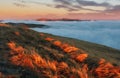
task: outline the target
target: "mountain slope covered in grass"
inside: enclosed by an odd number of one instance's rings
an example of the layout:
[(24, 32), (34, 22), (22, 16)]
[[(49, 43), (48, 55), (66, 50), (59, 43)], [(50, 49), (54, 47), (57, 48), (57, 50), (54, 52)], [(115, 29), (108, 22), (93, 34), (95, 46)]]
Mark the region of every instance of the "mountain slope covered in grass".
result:
[(10, 24), (0, 24), (0, 78), (120, 78), (120, 64), (119, 59), (120, 61), (119, 55), (120, 57), (120, 51), (112, 48), (101, 45), (96, 44), (84, 41), (73, 39), (62, 37), (52, 35), (44, 33), (39, 33), (28, 28), (29, 24), (28, 27), (24, 26), (14, 26)]

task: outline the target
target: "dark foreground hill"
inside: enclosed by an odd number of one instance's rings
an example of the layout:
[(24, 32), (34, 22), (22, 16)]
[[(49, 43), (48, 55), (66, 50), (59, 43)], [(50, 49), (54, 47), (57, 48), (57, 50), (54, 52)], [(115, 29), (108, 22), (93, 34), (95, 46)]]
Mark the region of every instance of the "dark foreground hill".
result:
[(48, 34), (43, 33), (39, 33), (29, 29), (28, 27), (21, 26), (13, 26), (6, 24), (0, 24), (0, 78), (120, 78), (120, 51), (115, 49), (101, 45), (91, 43), (79, 40), (62, 37), (55, 36)]

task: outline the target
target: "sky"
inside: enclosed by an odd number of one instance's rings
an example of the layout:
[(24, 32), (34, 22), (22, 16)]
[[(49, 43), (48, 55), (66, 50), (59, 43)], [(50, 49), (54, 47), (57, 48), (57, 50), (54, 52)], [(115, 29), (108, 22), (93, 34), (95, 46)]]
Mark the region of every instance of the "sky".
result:
[(46, 18), (55, 19), (68, 18), (73, 19), (92, 20), (120, 20), (120, 0), (0, 0), (0, 19), (19, 19), (17, 20), (26, 19), (33, 19)]

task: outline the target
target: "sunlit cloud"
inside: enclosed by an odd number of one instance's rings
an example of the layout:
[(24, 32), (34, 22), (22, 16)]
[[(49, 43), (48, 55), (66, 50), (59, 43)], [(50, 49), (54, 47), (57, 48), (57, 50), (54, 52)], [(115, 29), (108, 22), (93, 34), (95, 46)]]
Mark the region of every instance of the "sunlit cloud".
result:
[[(27, 14), (28, 18), (29, 16), (34, 17), (32, 16), (38, 17), (38, 16), (42, 17), (42, 16), (46, 17), (46, 16), (50, 15), (49, 18), (50, 17), (51, 17), (57, 16), (56, 18), (62, 18), (67, 17), (64, 15), (67, 15), (72, 14), (74, 17), (73, 13), (74, 14), (78, 16), (80, 16), (80, 14), (86, 14), (90, 15), (92, 13), (91, 17), (92, 16), (96, 16), (96, 14), (99, 15), (103, 15), (103, 18), (107, 13), (107, 15), (112, 16), (116, 14), (120, 14), (120, 0), (99, 0), (101, 1), (95, 0), (10, 0), (9, 5), (9, 7), (11, 7), (10, 11), (11, 10), (15, 12), (15, 13), (12, 14), (15, 14), (16, 13), (16, 16), (20, 16), (21, 15), (17, 13), (19, 12), (24, 12), (20, 14), (22, 15), (23, 13), (25, 17)], [(2, 17), (7, 15), (11, 16), (10, 14), (6, 13), (4, 13), (8, 10), (6, 6), (3, 8), (1, 7), (1, 13), (3, 14)], [(2, 2), (7, 5), (8, 3), (8, 1), (6, 0), (2, 1), (1, 0), (1, 4), (2, 4)], [(51, 15), (51, 13), (53, 15), (51, 16)], [(1, 5), (2, 6), (3, 6), (5, 5)], [(25, 13), (28, 12), (30, 13)]]
[[(14, 2), (16, 2), (14, 3), (17, 6), (15, 3), (19, 4), (19, 5), (29, 5), (29, 8), (31, 4), (36, 4), (36, 5), (54, 6), (52, 4), (43, 3), (39, 1), (33, 1), (33, 0), (14, 0)], [(26, 6), (24, 6), (25, 8)]]
[[(95, 11), (96, 10), (97, 12), (97, 9), (91, 8), (92, 7), (98, 7), (98, 12), (99, 11), (99, 7), (102, 7), (107, 9), (108, 8), (112, 7), (112, 5), (106, 2), (101, 3), (97, 3), (93, 1), (79, 0), (69, 0), (71, 1), (65, 0), (54, 0), (55, 4), (56, 2), (55, 8), (64, 8), (68, 10), (69, 11), (78, 11), (82, 9), (83, 11), (83, 9), (86, 10), (91, 10)], [(103, 10), (104, 10), (104, 9), (103, 8)], [(102, 10), (101, 9), (101, 11), (102, 11)]]
[(20, 3), (15, 2), (13, 3), (15, 6), (22, 7), (27, 7), (27, 5)]
[[(99, 3), (95, 1), (97, 0), (53, 0), (53, 1), (52, 5), (51, 3), (45, 3), (44, 1), (44, 3), (40, 1), (37, 1), (33, 0), (35, 1), (31, 0), (13, 0), (16, 2), (12, 3), (17, 6), (26, 7), (28, 5), (32, 4), (43, 5), (54, 8), (62, 8), (68, 11), (75, 11), (86, 10), (95, 11), (102, 12), (113, 11), (117, 11), (115, 10), (120, 11), (120, 5), (113, 5), (107, 1), (106, 1)], [(109, 0), (111, 1), (113, 0)]]

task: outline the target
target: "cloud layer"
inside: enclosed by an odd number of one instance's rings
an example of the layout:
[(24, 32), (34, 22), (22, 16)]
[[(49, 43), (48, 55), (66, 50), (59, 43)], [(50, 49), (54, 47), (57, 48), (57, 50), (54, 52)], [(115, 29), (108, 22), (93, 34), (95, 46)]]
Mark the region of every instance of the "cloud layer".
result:
[(97, 10), (92, 9), (94, 8), (85, 8), (86, 6), (91, 7), (91, 6), (94, 7), (102, 7), (106, 9), (100, 10), (101, 12), (112, 11), (120, 11), (120, 5), (113, 5), (107, 2), (98, 3), (94, 1), (82, 0), (54, 0), (55, 4), (56, 2), (55, 8), (63, 8), (68, 10), (69, 11), (73, 11), (86, 10), (95, 11), (99, 11), (99, 9)]
[[(101, 12), (99, 11), (104, 12), (110, 11), (108, 12), (113, 11), (120, 11), (120, 5), (113, 5), (107, 2), (104, 2), (100, 3), (90, 0), (53, 0), (54, 4), (48, 4), (39, 2), (41, 1), (37, 1), (33, 0), (35, 1), (31, 0), (14, 0), (15, 2), (13, 3), (17, 6), (27, 7), (25, 6), (31, 4), (45, 5), (51, 7), (58, 8), (62, 8), (68, 11), (74, 11), (87, 10)], [(93, 7), (101, 7), (105, 9), (102, 10), (97, 9), (99, 10), (97, 10), (93, 8), (88, 8), (92, 6)], [(87, 5), (87, 9), (86, 7)]]
[(25, 7), (29, 6), (30, 7), (29, 5), (34, 4), (39, 5), (52, 6), (52, 4), (43, 3), (38, 1), (30, 0), (14, 0), (13, 4), (19, 7)]

